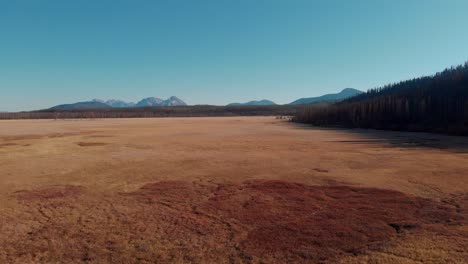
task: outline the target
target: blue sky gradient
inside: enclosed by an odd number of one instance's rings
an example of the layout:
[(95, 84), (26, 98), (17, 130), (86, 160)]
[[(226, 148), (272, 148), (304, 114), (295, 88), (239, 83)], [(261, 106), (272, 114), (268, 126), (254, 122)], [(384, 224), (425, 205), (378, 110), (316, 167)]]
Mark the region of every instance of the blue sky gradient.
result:
[(89, 100), (94, 98), (109, 99), (114, 98), (132, 101), (151, 96), (161, 97), (178, 96), (190, 104), (215, 104), (222, 105), (232, 102), (267, 99), (286, 104), (301, 97), (309, 97), (337, 91), (349, 87), (365, 90), (392, 82), (434, 73), (448, 66), (460, 64), (468, 60), (468, 1), (464, 0), (355, 0), (351, 1), (323, 0), (169, 0), (163, 1), (126, 0), (24, 0), (8, 1), (0, 0), (0, 111), (9, 111), (40, 109), (63, 103)]

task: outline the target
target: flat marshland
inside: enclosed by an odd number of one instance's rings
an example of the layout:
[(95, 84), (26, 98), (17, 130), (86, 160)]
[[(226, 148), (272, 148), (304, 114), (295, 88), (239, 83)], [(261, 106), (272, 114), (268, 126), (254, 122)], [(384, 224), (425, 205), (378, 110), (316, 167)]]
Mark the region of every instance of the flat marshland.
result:
[(295, 263), (464, 263), (468, 258), (468, 231), (466, 207), (468, 203), (468, 138), (419, 133), (388, 132), (368, 130), (321, 129), (300, 125), (270, 117), (215, 117), (207, 118), (116, 119), (94, 120), (36, 120), (0, 121), (0, 263), (73, 263), (80, 262), (103, 263)]

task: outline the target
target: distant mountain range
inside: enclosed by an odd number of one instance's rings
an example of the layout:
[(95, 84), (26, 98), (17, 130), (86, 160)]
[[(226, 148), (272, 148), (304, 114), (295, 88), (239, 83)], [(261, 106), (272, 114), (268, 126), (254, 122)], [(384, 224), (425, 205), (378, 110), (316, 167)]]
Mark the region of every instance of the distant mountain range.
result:
[(92, 101), (58, 105), (49, 109), (60, 109), (64, 110), (71, 109), (79, 109), (102, 108), (117, 108), (140, 107), (144, 107), (167, 106), (183, 106), (187, 105), (185, 102), (175, 96), (171, 96), (171, 97), (165, 100), (158, 98), (150, 97), (143, 99), (136, 103), (131, 102), (127, 102), (120, 100), (111, 99), (106, 101), (97, 99), (92, 100)]
[[(69, 109), (104, 108), (119, 108), (142, 107), (174, 106), (183, 106), (187, 105), (185, 102), (175, 96), (172, 96), (165, 100), (160, 98), (152, 97), (145, 98), (135, 103), (133, 102), (127, 102), (120, 100), (111, 99), (106, 101), (97, 99), (91, 101), (74, 103), (72, 104), (64, 104), (55, 106), (49, 109), (62, 109), (64, 110)], [(294, 105), (315, 103), (322, 102), (331, 102), (340, 101), (362, 93), (363, 92), (352, 88), (347, 88), (336, 94), (328, 94), (318, 97), (302, 98), (289, 103), (289, 105)], [(229, 106), (256, 106), (277, 105), (273, 101), (267, 100), (250, 101), (245, 103), (233, 103), (227, 105)]]
[(260, 105), (275, 105), (277, 104), (269, 100), (260, 100), (258, 101), (251, 101), (244, 103), (233, 103), (226, 105), (229, 106), (243, 106)]
[(110, 106), (102, 102), (94, 101), (90, 101), (86, 102), (80, 102), (69, 104), (64, 104), (55, 106), (49, 109), (55, 109), (53, 110), (60, 109), (77, 109), (96, 108), (109, 108)]
[(136, 104), (137, 107), (154, 106), (183, 106), (187, 105), (185, 102), (175, 96), (171, 96), (169, 99), (163, 100), (159, 98), (152, 97), (146, 98), (140, 101)]
[[(318, 97), (302, 98), (289, 103), (289, 105), (310, 104), (310, 103), (327, 102), (340, 101), (354, 96), (363, 93), (363, 92), (353, 88), (344, 88), (341, 92), (334, 94), (328, 94)], [(232, 103), (226, 106), (240, 106), (263, 105), (275, 105), (277, 104), (269, 100), (261, 100), (259, 101), (250, 101), (246, 103)]]
[(345, 88), (345, 89), (338, 93), (334, 94), (328, 94), (321, 96), (317, 97), (303, 98), (297, 100), (290, 103), (291, 105), (306, 104), (322, 102), (339, 101), (355, 96), (359, 94), (364, 93), (363, 92), (353, 88)]
[(104, 103), (112, 107), (119, 108), (133, 107), (137, 105), (136, 104), (132, 102), (127, 102), (120, 100), (113, 99), (105, 101), (101, 101), (101, 100), (96, 99), (92, 101), (96, 101)]

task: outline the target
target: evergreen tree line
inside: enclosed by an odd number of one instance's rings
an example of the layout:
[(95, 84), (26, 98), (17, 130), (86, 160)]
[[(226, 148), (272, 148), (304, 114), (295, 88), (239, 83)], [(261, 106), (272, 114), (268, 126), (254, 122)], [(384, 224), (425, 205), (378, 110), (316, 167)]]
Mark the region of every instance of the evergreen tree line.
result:
[(468, 62), (463, 65), (449, 68), (432, 76), (422, 77), (387, 85), (383, 87), (372, 89), (367, 92), (337, 103), (322, 108), (308, 107), (297, 112), (293, 120), (297, 122), (311, 124), (319, 126), (339, 126), (361, 128), (367, 128), (410, 131), (420, 131), (444, 133), (463, 135), (468, 135)]
[(221, 116), (294, 116), (301, 106), (297, 105), (279, 105), (257, 106), (220, 106), (201, 105), (197, 106), (182, 106), (160, 107), (146, 107), (124, 108), (81, 109), (65, 110), (52, 110), (50, 109), (38, 111), (9, 113), (0, 113), (0, 120), (21, 119), (83, 119), (106, 118), (145, 118), (168, 117), (198, 117)]

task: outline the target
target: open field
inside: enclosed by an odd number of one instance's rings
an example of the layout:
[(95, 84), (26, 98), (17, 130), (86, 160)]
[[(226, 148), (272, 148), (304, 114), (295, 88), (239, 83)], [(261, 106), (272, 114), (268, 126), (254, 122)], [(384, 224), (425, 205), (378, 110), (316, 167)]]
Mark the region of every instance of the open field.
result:
[(213, 117), (203, 118), (120, 119), (90, 120), (22, 120), (0, 121), (0, 263), (71, 263), (80, 262), (103, 263), (184, 263), (188, 262), (211, 263), (465, 263), (468, 258), (468, 214), (468, 138), (426, 134), (356, 130), (328, 130), (299, 125), (270, 117)]

